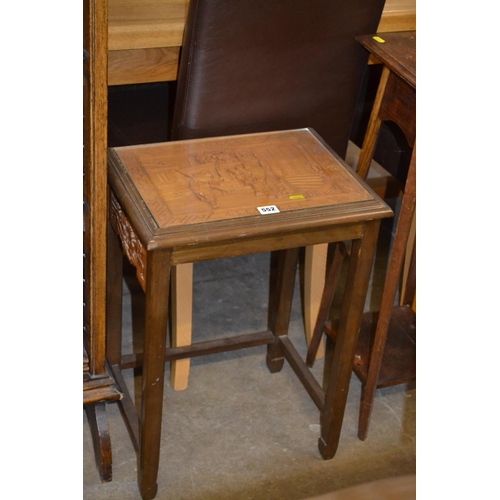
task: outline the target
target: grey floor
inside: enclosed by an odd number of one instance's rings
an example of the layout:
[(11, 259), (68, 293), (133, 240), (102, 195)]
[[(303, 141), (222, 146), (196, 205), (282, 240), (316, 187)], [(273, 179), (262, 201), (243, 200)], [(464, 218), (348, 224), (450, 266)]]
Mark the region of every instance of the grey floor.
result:
[[(361, 384), (353, 373), (338, 453), (332, 460), (322, 461), (317, 447), (320, 414), (287, 363), (279, 374), (269, 374), (265, 362), (265, 346), (193, 359), (188, 388), (180, 392), (173, 391), (169, 378), (169, 366), (166, 372), (160, 467), (157, 500), (183, 499), (187, 500), (238, 499), (298, 500), (378, 479), (416, 473), (416, 386), (397, 386), (377, 391), (368, 437), (364, 442), (356, 437)], [(193, 325), (194, 339), (199, 340), (266, 329), (269, 254), (260, 254), (197, 264), (194, 270)], [(102, 485), (95, 463), (91, 436), (84, 411), (83, 439), (84, 443), (84, 473), (83, 498), (87, 500), (140, 499), (136, 479), (136, 455), (116, 404), (109, 404), (107, 411), (113, 452), (113, 480)], [(124, 298), (124, 332), (127, 350), (140, 348), (141, 318), (143, 295), (134, 279), (128, 277)], [(302, 355), (306, 348), (297, 280), (289, 335)], [(366, 308), (370, 309), (377, 303), (384, 266), (384, 251), (379, 251)], [(130, 392), (141, 383), (130, 369), (125, 375)], [(314, 373), (321, 381), (323, 363), (320, 359), (314, 367)], [(390, 234), (391, 228), (386, 226), (385, 233)]]

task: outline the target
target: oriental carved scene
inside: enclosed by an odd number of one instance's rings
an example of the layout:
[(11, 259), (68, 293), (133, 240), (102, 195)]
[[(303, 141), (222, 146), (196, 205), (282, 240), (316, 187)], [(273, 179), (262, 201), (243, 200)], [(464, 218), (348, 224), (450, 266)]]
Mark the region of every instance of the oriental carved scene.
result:
[(300, 130), (282, 134), (259, 134), (228, 138), (182, 141), (132, 148), (115, 148), (116, 152), (122, 163), (127, 165), (127, 171), (159, 226), (163, 228), (251, 216), (260, 216), (257, 207), (275, 204), (280, 212), (329, 205), (333, 203), (347, 203), (370, 199), (365, 191), (352, 182), (351, 175), (308, 130)]

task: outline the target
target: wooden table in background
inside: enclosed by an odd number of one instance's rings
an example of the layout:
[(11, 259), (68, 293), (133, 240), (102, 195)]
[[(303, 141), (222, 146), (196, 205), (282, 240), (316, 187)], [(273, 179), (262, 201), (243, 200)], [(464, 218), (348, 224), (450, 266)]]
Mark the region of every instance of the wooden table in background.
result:
[[(416, 31), (400, 33), (380, 33), (376, 36), (368, 35), (356, 38), (383, 66), (379, 86), (361, 150), (356, 171), (361, 178), (366, 178), (374, 153), (381, 124), (384, 120), (394, 122), (402, 131), (408, 144), (412, 149), (412, 154), (386, 273), (380, 308), (377, 313), (364, 313), (354, 366), (354, 370), (363, 383), (358, 433), (360, 439), (366, 439), (374, 395), (377, 388), (406, 383), (416, 379), (416, 317), (415, 308), (416, 284), (416, 266), (415, 229), (416, 187)], [(400, 295), (400, 305), (393, 306), (401, 278), (406, 275)], [(404, 269), (405, 258), (409, 265)]]
[[(190, 0), (109, 0), (108, 35), (108, 85), (147, 83), (176, 80), (180, 48), (182, 44), (187, 8)], [(377, 32), (411, 31), (416, 29), (416, 0), (387, 0)]]

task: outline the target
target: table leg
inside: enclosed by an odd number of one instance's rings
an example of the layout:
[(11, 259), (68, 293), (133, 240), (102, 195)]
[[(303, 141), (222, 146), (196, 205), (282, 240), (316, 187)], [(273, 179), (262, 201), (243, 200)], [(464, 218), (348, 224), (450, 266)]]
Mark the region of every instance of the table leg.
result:
[(171, 252), (167, 250), (157, 250), (148, 252), (147, 266), (144, 345), (141, 402), (141, 414), (139, 434), (139, 460), (138, 469), (140, 494), (144, 500), (149, 500), (155, 497), (157, 490), (157, 476), (159, 464), (161, 433), (163, 395), (165, 362), (169, 285), (170, 280)]
[(321, 434), (318, 444), (321, 455), (325, 459), (333, 458), (338, 446), (353, 365), (355, 350), (357, 343), (362, 313), (363, 313), (366, 296), (380, 224), (379, 220), (366, 222), (364, 233), (361, 239), (353, 241), (346, 285), (341, 310), (338, 330), (325, 399), (325, 404), (320, 416)]
[(111, 444), (107, 420), (106, 413), (106, 403), (103, 401), (97, 403), (84, 405), (85, 407), (93, 440), (95, 456), (99, 471), (101, 480), (104, 483), (112, 480), (112, 461)]
[[(191, 344), (192, 334), (192, 304), (193, 282), (193, 263), (179, 264), (172, 269), (171, 288), (171, 346), (174, 347), (186, 346)], [(188, 385), (190, 366), (190, 358), (177, 360), (171, 362), (170, 375), (170, 380), (172, 388), (176, 391), (181, 391), (186, 389)]]
[(412, 220), (407, 242), (405, 255), (404, 260), (402, 278), (400, 301), (400, 305), (406, 304), (405, 299), (407, 292), (407, 286), (410, 282), (410, 289), (411, 287), (411, 278), (409, 277), (410, 271), (413, 265), (414, 256), (416, 241), (416, 214), (414, 213)]
[(361, 178), (365, 179), (367, 175), (376, 147), (378, 135), (381, 125), (381, 120), (379, 117), (379, 112), (388, 79), (391, 71), (384, 65), (381, 76), (376, 96), (363, 142), (358, 161), (356, 172)]
[(361, 440), (366, 439), (375, 392), (380, 371), (391, 314), (397, 289), (400, 279), (409, 235), (416, 204), (416, 147), (413, 151), (401, 207), (389, 260), (387, 274), (382, 294), (382, 298), (368, 368), (367, 379), (362, 391), (359, 420), (358, 435)]
[(339, 243), (337, 243), (330, 263), (320, 304), (313, 333), (310, 342), (306, 358), (306, 363), (308, 367), (312, 367), (317, 356), (317, 351), (323, 336), (325, 322), (328, 318), (328, 315), (332, 300), (341, 271), (344, 256)]
[(274, 334), (275, 338), (274, 342), (268, 345), (266, 362), (269, 369), (272, 373), (278, 372), (282, 369), (284, 361), (284, 354), (277, 337), (281, 335), (286, 335), (288, 331), (294, 288), (295, 278), (299, 255), (299, 248), (280, 251), (271, 252), (271, 266), (269, 295), (268, 328)]
[(118, 237), (112, 228), (108, 219), (107, 230), (107, 271), (106, 294), (106, 319), (107, 359), (111, 365), (116, 365), (120, 363), (121, 357), (122, 312), (123, 278), (123, 256)]
[[(307, 346), (310, 345), (320, 309), (322, 295), (325, 283), (328, 243), (305, 247), (304, 286), (304, 309), (303, 311)], [(324, 346), (320, 340), (316, 354), (316, 359), (321, 359), (324, 355)]]

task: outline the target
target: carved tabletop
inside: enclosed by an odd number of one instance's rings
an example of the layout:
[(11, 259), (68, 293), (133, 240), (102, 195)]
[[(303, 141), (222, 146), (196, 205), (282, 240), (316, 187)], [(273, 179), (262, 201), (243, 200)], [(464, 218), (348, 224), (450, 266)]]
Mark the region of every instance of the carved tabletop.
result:
[(116, 148), (110, 151), (111, 176), (119, 178), (123, 184), (132, 185), (137, 194), (137, 205), (150, 214), (150, 236), (168, 235), (173, 245), (181, 233), (205, 232), (233, 228), (236, 233), (243, 227), (256, 227), (255, 231), (276, 230), (282, 221), (304, 218), (303, 225), (313, 218), (318, 222), (327, 212), (331, 219), (333, 205), (339, 217), (347, 210), (353, 217), (352, 203), (360, 204), (365, 208), (382, 206), (377, 198), (309, 128), (292, 131), (252, 134), (235, 137), (213, 138)]

